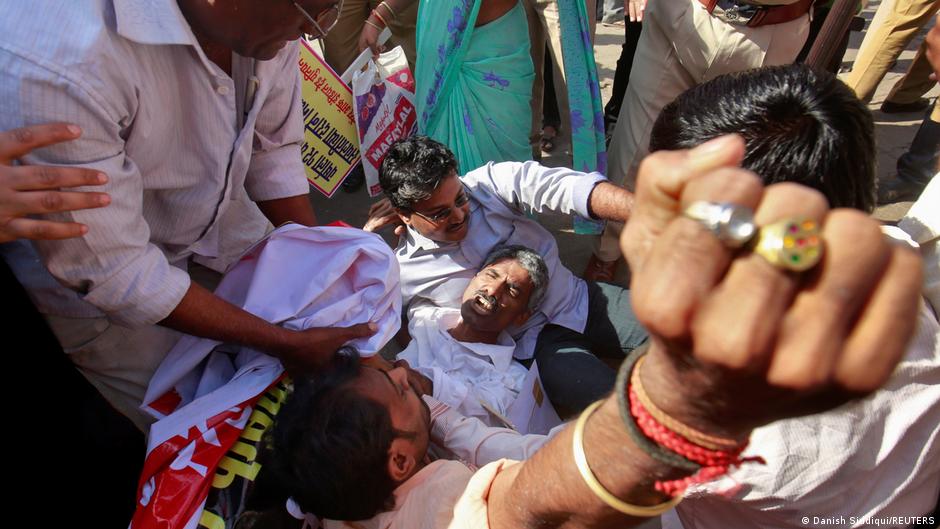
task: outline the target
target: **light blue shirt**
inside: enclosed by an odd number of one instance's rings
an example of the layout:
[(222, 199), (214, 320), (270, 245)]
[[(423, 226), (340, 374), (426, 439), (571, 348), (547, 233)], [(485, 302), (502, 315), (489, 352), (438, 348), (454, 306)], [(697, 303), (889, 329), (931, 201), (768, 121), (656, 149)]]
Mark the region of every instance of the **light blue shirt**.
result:
[(468, 233), (464, 240), (456, 243), (441, 243), (430, 240), (409, 227), (396, 252), (401, 268), (401, 283), (404, 302), (410, 317), (415, 309), (426, 303), (441, 307), (459, 308), (462, 295), (470, 280), (479, 270), (490, 251), (501, 244), (519, 244), (532, 249), (543, 257), (549, 271), (549, 282), (546, 294), (537, 312), (522, 327), (509, 329), (517, 342), (515, 356), (523, 360), (532, 357), (539, 331), (549, 322), (583, 333), (587, 321), (588, 305), (587, 284), (562, 265), (554, 236), (536, 221), (526, 216), (526, 212), (575, 214), (589, 218), (588, 199), (595, 185), (607, 179), (600, 173), (584, 173), (565, 168), (547, 168), (534, 161), (490, 163), (461, 177), (469, 192), (470, 215)]

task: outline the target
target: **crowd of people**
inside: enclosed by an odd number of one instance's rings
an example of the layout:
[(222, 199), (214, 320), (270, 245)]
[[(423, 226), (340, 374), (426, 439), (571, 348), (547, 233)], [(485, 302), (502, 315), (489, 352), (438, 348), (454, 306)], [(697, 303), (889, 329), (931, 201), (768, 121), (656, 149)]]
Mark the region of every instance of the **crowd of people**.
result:
[[(68, 507), (77, 521), (126, 526), (134, 507), (151, 501), (146, 484), (134, 482), (143, 462), (143, 439), (155, 418), (141, 406), (156, 371), (185, 336), (258, 351), (279, 360), (294, 387), (266, 436), (253, 504), (238, 509), (272, 511), (279, 527), (628, 527), (658, 516), (663, 527), (936, 526), (940, 521), (940, 183), (938, 105), (922, 97), (940, 77), (940, 17), (882, 111), (927, 113), (893, 180), (876, 175), (874, 123), (866, 104), (901, 47), (937, 13), (937, 1), (884, 0), (847, 78), (793, 62), (806, 43), (812, 1), (663, 0), (611, 2), (564, 0), (72, 0), (0, 1), (0, 268), (13, 336), (34, 336), (34, 344), (11, 355), (58, 390), (60, 421), (35, 408), (20, 419), (34, 437), (81, 447), (79, 463), (37, 443), (35, 475), (70, 466)], [(380, 166), (381, 199), (372, 206), (364, 231), (386, 233), (398, 272), (382, 278), (401, 300), (401, 329), (380, 355), (357, 350), (349, 343), (383, 334), (377, 323), (346, 321), (301, 328), (270, 320), (213, 292), (225, 273), (274, 228), (290, 223), (318, 230), (301, 158), (302, 98), (297, 64), (299, 39), (322, 40), (325, 60), (340, 72), (363, 50), (383, 51), (377, 36), (388, 27), (416, 73), (417, 133), (392, 144)], [(594, 25), (625, 18), (635, 38), (635, 58), (618, 62), (621, 101), (602, 101), (593, 54)], [(558, 240), (538, 220), (545, 213), (606, 225), (586, 271), (579, 275), (562, 264)], [(551, 77), (562, 129), (571, 139), (571, 168), (541, 165), (545, 79)], [(531, 397), (567, 421), (533, 432), (506, 419), (514, 403)], [(901, 199), (915, 202), (897, 226), (884, 226), (870, 216), (876, 205)], [(630, 269), (629, 286), (611, 281), (621, 255)], [(82, 488), (90, 473), (113, 488)], [(50, 482), (28, 480), (38, 496)], [(263, 528), (273, 517), (244, 521)], [(895, 40), (886, 52), (876, 40)]]

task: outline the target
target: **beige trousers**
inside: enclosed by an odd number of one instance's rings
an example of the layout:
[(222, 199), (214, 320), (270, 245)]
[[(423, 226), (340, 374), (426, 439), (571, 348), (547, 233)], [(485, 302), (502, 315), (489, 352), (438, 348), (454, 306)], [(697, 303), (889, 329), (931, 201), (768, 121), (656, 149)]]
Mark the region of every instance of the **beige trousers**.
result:
[[(324, 48), (324, 59), (338, 74), (342, 74), (359, 54), (358, 43), (361, 32), (370, 13), (380, 2), (380, 0), (344, 0), (337, 25), (331, 30), (323, 40)], [(386, 47), (390, 49), (396, 46), (402, 46), (412, 71), (414, 71), (415, 59), (415, 27), (419, 1), (415, 0), (410, 6), (397, 13), (398, 17), (385, 17), (392, 34)], [(385, 9), (379, 12), (385, 16)]]
[[(791, 63), (801, 49), (808, 35), (809, 15), (789, 22), (752, 28), (726, 23), (708, 13), (697, 0), (649, 1), (628, 85), (608, 153), (608, 176), (612, 182), (621, 182), (629, 189), (634, 189), (637, 169), (641, 160), (647, 154), (651, 129), (662, 108), (687, 89), (720, 75), (758, 67)], [(620, 257), (619, 235), (622, 224), (609, 222), (595, 246), (595, 255), (603, 261), (613, 261)]]
[[(893, 63), (918, 32), (938, 11), (940, 0), (883, 0), (877, 11), (873, 20), (865, 35), (852, 69), (843, 79), (855, 92), (860, 99), (866, 102), (870, 101), (877, 87)], [(892, 102), (901, 103), (913, 102), (933, 86), (927, 79), (929, 72), (929, 65), (923, 55), (923, 45), (911, 68), (888, 97)]]
[(106, 318), (74, 318), (45, 315), (46, 320), (64, 350), (81, 373), (117, 411), (126, 416), (142, 431), (146, 433), (154, 419), (139, 409), (152, 376), (166, 355), (182, 335), (176, 331), (155, 325), (132, 329), (113, 324)]
[[(177, 331), (157, 325), (153, 325), (132, 329), (111, 323), (106, 317), (90, 318), (78, 318), (43, 315), (67, 355), (82, 374), (118, 412), (126, 416), (143, 432), (148, 433), (154, 418), (139, 409), (151, 379), (159, 365), (183, 334)], [(210, 290), (215, 290), (222, 277), (219, 273), (190, 261), (188, 271), (192, 281)]]
[[(561, 44), (561, 31), (556, 0), (523, 0), (527, 15), (531, 45), (530, 50), (535, 72), (531, 102), (532, 118), (530, 138), (533, 158), (538, 161), (541, 157), (540, 142), (541, 138), (544, 91), (544, 56), (547, 42), (553, 65), (553, 79), (563, 134), (570, 134), (570, 113), (568, 104), (567, 87), (564, 74), (564, 62)], [(585, 0), (592, 40), (596, 29), (596, 0)]]

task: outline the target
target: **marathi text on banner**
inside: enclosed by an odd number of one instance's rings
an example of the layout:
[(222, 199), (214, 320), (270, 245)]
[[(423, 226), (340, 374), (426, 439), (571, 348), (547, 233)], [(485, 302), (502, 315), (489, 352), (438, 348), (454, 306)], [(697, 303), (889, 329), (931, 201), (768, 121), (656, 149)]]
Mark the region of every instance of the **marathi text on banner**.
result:
[(302, 111), (305, 130), (305, 140), (301, 148), (303, 161), (310, 184), (328, 197), (332, 196), (340, 184), (360, 160), (359, 144), (354, 115), (351, 90), (306, 42), (302, 42), (299, 60), (302, 88)]

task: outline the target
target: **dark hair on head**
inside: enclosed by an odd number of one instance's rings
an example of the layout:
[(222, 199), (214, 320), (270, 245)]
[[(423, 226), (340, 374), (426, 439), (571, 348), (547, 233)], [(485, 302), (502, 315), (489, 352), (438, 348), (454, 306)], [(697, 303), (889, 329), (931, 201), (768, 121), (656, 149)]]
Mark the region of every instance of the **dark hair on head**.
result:
[(738, 133), (744, 137), (747, 147), (743, 166), (759, 175), (766, 184), (789, 181), (813, 187), (824, 194), (832, 207), (851, 207), (870, 212), (875, 206), (875, 153), (873, 121), (869, 111), (846, 85), (828, 72), (813, 70), (802, 63), (783, 66), (768, 67), (720, 76), (687, 90), (662, 110), (651, 132), (650, 151), (690, 148), (723, 134)]
[(344, 348), (337, 352), (329, 369), (318, 375), (294, 379), (293, 392), (279, 413), (269, 439), (271, 451), (266, 470), (284, 491), (292, 497), (303, 510), (322, 518), (351, 521), (368, 519), (393, 507), (395, 483), (387, 472), (388, 451), (398, 432), (393, 428), (388, 410), (378, 403), (362, 395), (351, 386), (361, 371), (360, 358), (356, 349)]
[(379, 182), (384, 193), (394, 207), (410, 211), (415, 203), (428, 198), (444, 178), (458, 170), (457, 162), (452, 152), (444, 145), (426, 136), (417, 135), (399, 140), (391, 145), (383, 160), (379, 173)]

